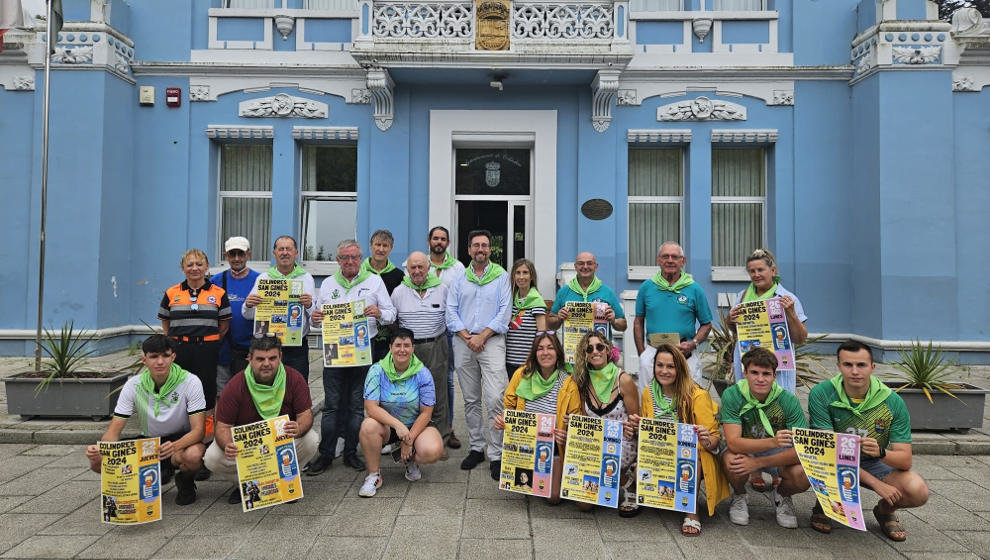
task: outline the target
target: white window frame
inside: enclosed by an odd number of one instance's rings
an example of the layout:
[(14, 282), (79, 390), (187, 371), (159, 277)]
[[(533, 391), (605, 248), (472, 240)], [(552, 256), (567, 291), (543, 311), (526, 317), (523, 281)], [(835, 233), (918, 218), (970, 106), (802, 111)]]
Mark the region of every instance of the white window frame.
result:
[[(767, 242), (767, 204), (769, 188), (769, 160), (768, 145), (764, 143), (747, 143), (737, 147), (752, 148), (758, 148), (762, 150), (763, 160), (763, 184), (764, 196), (710, 196), (710, 225), (714, 220), (712, 213), (715, 204), (760, 204), (761, 236), (759, 247), (765, 247)], [(749, 276), (745, 266), (738, 267), (722, 266), (711, 266), (712, 281), (750, 281)], [(713, 144), (712, 149), (732, 147), (726, 144)], [(712, 251), (714, 251), (714, 239), (713, 241)]]
[[(308, 191), (303, 189), (304, 175), (306, 171), (304, 164), (303, 149), (308, 146), (327, 147), (352, 147), (357, 149), (357, 142), (346, 141), (329, 143), (323, 142), (297, 142), (297, 148), (299, 152), (299, 181), (298, 185), (299, 199), (299, 233), (300, 255), (304, 252), (306, 244), (304, 216), (307, 201), (352, 201), (357, 205), (357, 178), (355, 178), (355, 191)], [(300, 257), (301, 264), (311, 274), (315, 276), (327, 276), (335, 274), (340, 269), (337, 261), (304, 260)], [(332, 250), (336, 252), (336, 245), (333, 245)], [(341, 240), (332, 240), (333, 244)], [(356, 141), (356, 130), (353, 137)], [(355, 240), (357, 235), (355, 230), (354, 236)]]
[[(629, 144), (630, 151), (635, 148), (676, 149), (680, 150), (680, 162), (681, 196), (639, 196), (627, 195), (627, 234), (625, 239), (627, 246), (627, 278), (631, 280), (645, 280), (653, 277), (659, 268), (654, 264), (650, 266), (640, 265), (632, 265), (629, 261), (629, 239), (628, 232), (632, 204), (678, 204), (679, 223), (678, 239), (673, 240), (683, 246), (685, 230), (685, 195), (687, 188), (686, 178), (687, 156), (687, 144), (650, 146), (646, 144)], [(671, 240), (657, 240), (657, 250), (660, 243)], [(628, 190), (628, 169), (627, 171), (627, 194)]]
[(710, 2), (711, 8), (712, 11), (733, 12), (739, 12), (743, 13), (763, 11), (767, 11), (768, 0), (760, 0), (760, 6), (756, 8), (740, 10), (739, 9), (727, 10), (721, 10), (716, 7), (716, 3), (721, 0), (702, 0), (702, 2)]
[[(213, 274), (227, 268), (225, 257), (223, 233), (223, 203), (225, 198), (254, 199), (265, 199), (272, 200), (272, 190), (264, 191), (222, 191), (220, 183), (223, 170), (223, 147), (232, 143), (230, 142), (216, 142), (217, 155), (216, 182), (217, 195), (216, 222), (216, 253), (217, 257), (214, 266), (210, 267), (209, 273)], [(252, 244), (251, 250), (253, 259), (246, 264), (249, 268), (259, 271), (267, 270), (270, 266), (270, 251), (267, 246), (263, 247), (257, 246), (254, 240), (248, 239)], [(262, 145), (270, 147), (272, 158), (274, 153), (274, 145), (270, 142), (241, 142), (241, 144)], [(258, 260), (261, 256), (265, 260)]]

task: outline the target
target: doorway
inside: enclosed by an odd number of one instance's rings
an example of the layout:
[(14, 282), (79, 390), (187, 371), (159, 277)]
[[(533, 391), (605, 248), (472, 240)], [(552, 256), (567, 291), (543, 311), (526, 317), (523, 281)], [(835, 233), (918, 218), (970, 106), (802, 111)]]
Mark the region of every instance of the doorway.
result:
[[(466, 240), (470, 230), (485, 229), (492, 233), (491, 260), (508, 270), (518, 258), (532, 258), (530, 211), (532, 204), (531, 186), (532, 182), (532, 148), (508, 148), (502, 147), (480, 148), (472, 147), (455, 149), (455, 194), (457, 239)], [(458, 247), (458, 259), (466, 263), (470, 260), (467, 250), (467, 243), (460, 243)]]

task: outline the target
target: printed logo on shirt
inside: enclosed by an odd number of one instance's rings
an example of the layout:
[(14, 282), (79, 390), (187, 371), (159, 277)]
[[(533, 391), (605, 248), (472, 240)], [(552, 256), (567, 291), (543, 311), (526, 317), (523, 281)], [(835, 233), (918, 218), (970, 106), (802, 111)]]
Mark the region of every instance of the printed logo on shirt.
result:
[(687, 304), (688, 300), (687, 296), (686, 296), (682, 294), (677, 299), (678, 303), (683, 304)]
[(339, 290), (337, 289), (333, 289), (333, 290), (331, 293), (331, 298), (334, 299), (338, 299), (340, 296)]
[(216, 297), (211, 295), (207, 299), (208, 303), (215, 304), (217, 303), (217, 301)]
[(879, 418), (875, 420), (874, 430), (878, 434), (883, 434), (886, 430), (886, 424), (883, 418)]
[(173, 404), (177, 404), (179, 400), (179, 396), (178, 392), (174, 391), (173, 391), (170, 396), (171, 401)]
[(178, 295), (173, 299), (173, 303), (177, 303), (181, 300), (181, 296)]

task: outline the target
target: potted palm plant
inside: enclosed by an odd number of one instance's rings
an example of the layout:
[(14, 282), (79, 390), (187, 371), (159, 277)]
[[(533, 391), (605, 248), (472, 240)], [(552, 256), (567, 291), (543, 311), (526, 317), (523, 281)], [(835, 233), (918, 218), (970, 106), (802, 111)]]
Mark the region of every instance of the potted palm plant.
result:
[(93, 337), (91, 332), (74, 329), (74, 323), (63, 324), (59, 333), (46, 329), (41, 346), (47, 359), (43, 361), (41, 370), (25, 372), (4, 379), (7, 397), (8, 413), (21, 415), (28, 418), (37, 416), (58, 417), (89, 417), (95, 419), (103, 419), (111, 415), (116, 404), (117, 394), (133, 371), (131, 366), (108, 372), (90, 370), (87, 366), (87, 358), (96, 351), (90, 345)]
[(903, 399), (909, 411), (912, 429), (923, 430), (963, 430), (982, 427), (984, 406), (987, 389), (951, 380), (958, 372), (956, 361), (947, 359), (941, 349), (935, 348), (931, 340), (926, 345), (916, 340), (907, 348), (899, 351), (899, 359), (893, 366), (898, 372), (889, 375), (885, 383), (897, 392)]

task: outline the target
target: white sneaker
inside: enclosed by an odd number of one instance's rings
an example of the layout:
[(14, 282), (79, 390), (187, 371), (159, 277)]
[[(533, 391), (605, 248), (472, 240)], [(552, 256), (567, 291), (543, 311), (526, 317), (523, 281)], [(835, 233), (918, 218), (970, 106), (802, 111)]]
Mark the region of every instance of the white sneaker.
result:
[(382, 450), (381, 455), (388, 455), (392, 453), (396, 449), (399, 447), (399, 443), (394, 443), (383, 446)]
[(772, 493), (772, 497), (776, 510), (776, 519), (779, 526), (786, 528), (798, 528), (798, 523), (794, 507), (790, 496), (786, 497), (781, 496), (775, 488)]
[(372, 473), (366, 477), (358, 493), (362, 497), (373, 497), (376, 493), (377, 489), (382, 485), (382, 480), (379, 473)]
[(731, 522), (737, 525), (749, 525), (748, 499), (747, 498), (748, 494), (741, 494), (743, 495), (733, 494), (729, 512), (729, 517)]
[(420, 480), (422, 476), (418, 463), (414, 461), (410, 461), (406, 463), (406, 470), (405, 477), (408, 481), (413, 482)]

